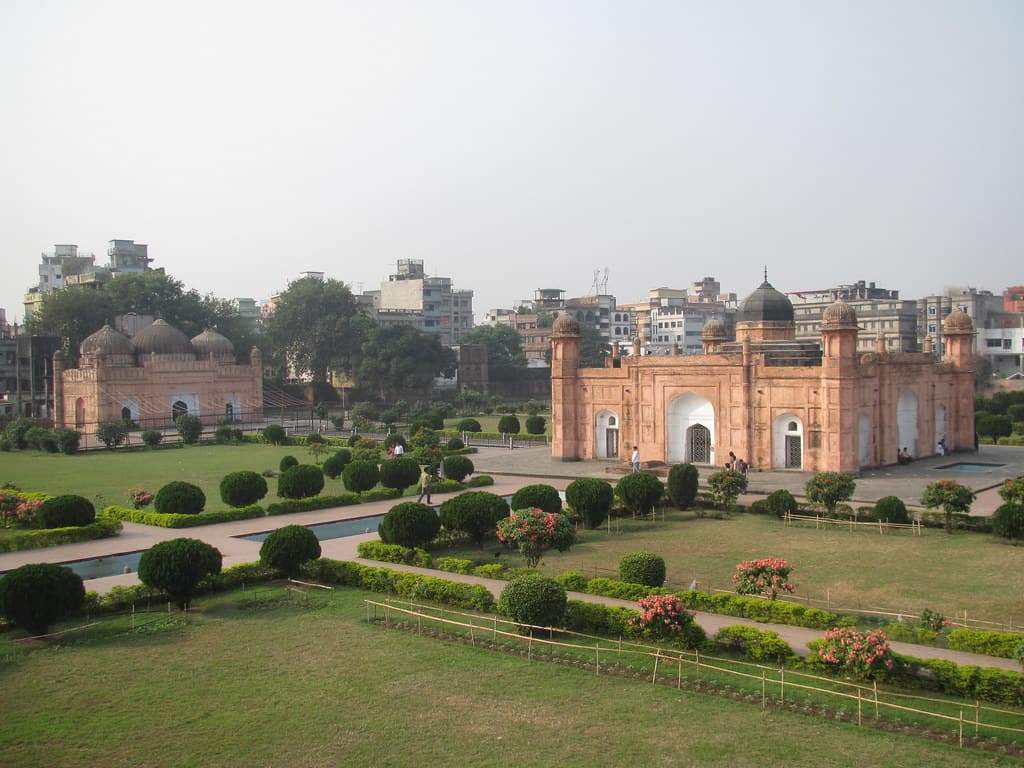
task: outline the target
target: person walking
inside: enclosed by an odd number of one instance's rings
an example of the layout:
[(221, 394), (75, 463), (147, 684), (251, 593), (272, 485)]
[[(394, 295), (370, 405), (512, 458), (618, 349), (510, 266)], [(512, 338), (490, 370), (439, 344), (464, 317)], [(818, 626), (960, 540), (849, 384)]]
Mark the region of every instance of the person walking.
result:
[(631, 461), (632, 473), (639, 473), (641, 470), (641, 463), (639, 451), (637, 446), (634, 446)]
[(433, 478), (429, 470), (429, 465), (424, 465), (421, 480), (421, 491), (417, 500), (417, 503), (421, 503), (425, 496), (427, 505), (431, 504), (431, 497), (430, 486)]

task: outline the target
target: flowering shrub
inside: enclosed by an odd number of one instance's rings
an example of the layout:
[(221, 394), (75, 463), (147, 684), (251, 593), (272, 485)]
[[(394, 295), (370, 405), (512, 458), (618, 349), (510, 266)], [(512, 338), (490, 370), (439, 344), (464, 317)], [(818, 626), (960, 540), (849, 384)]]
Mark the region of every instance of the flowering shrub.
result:
[(874, 672), (884, 669), (891, 670), (894, 664), (887, 638), (881, 630), (877, 630), (863, 634), (853, 626), (829, 629), (825, 634), (817, 649), (818, 658), (832, 669), (845, 672), (859, 678), (871, 678)]
[(36, 519), (39, 509), (43, 504), (43, 500), (35, 499), (36, 500), (28, 499), (19, 502), (14, 510), (14, 517), (18, 524), (25, 527), (33, 527), (36, 523)]
[(9, 527), (11, 519), (16, 516), (16, 509), (22, 502), (21, 496), (15, 492), (10, 490), (0, 491), (0, 516), (2, 516), (4, 528)]
[(920, 625), (936, 633), (939, 633), (951, 626), (952, 622), (948, 620), (941, 614), (926, 607), (922, 612), (921, 616), (919, 620)]
[(818, 472), (806, 483), (805, 490), (807, 499), (813, 503), (824, 505), (830, 515), (834, 514), (836, 506), (840, 501), (846, 501), (852, 497), (856, 485), (854, 480), (849, 476), (836, 472)]
[(749, 560), (737, 565), (733, 580), (737, 593), (744, 595), (763, 595), (774, 601), (781, 591), (795, 592), (795, 585), (788, 582), (789, 575), (793, 568), (785, 559), (775, 558), (766, 558), (757, 560)]
[(644, 637), (656, 640), (665, 640), (690, 648), (699, 646), (706, 637), (694, 620), (695, 613), (686, 609), (683, 601), (674, 594), (652, 595), (638, 600), (639, 614), (630, 620), (630, 625), (637, 628)]
[(712, 497), (715, 503), (731, 509), (735, 504), (737, 497), (747, 489), (747, 478), (743, 473), (732, 470), (720, 470), (710, 475), (708, 479), (708, 486)]
[(575, 534), (572, 524), (566, 516), (559, 513), (546, 513), (540, 509), (523, 509), (513, 511), (510, 516), (497, 522), (497, 536), (499, 540), (511, 546), (516, 546), (529, 567), (536, 567), (545, 551), (552, 548), (562, 551), (568, 550), (575, 541)]
[(952, 533), (952, 514), (957, 513), (967, 513), (976, 497), (975, 491), (953, 480), (942, 480), (929, 483), (926, 487), (921, 499), (921, 503), (928, 508), (943, 508), (946, 518), (946, 533)]
[(1024, 477), (1019, 477), (1014, 479), (1008, 479), (1004, 481), (998, 492), (1001, 497), (1008, 503), (1020, 504), (1024, 504)]
[(148, 506), (154, 500), (154, 495), (142, 488), (133, 488), (128, 493), (128, 499), (135, 509), (142, 509)]

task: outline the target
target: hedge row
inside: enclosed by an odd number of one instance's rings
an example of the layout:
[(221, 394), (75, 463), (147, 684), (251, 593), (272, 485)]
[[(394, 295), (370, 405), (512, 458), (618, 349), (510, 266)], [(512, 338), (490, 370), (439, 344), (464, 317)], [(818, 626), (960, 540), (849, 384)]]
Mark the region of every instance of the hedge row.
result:
[(367, 566), (352, 562), (320, 558), (304, 565), (303, 569), (306, 576), (321, 583), (351, 586), (387, 594), (393, 594), (410, 599), (435, 601), (449, 605), (488, 612), (494, 609), (495, 601), (490, 592), (482, 585), (461, 583), (419, 574), (394, 571), (386, 568)]
[(979, 630), (960, 628), (950, 632), (947, 638), (948, 647), (957, 650), (1004, 658), (1014, 658), (1014, 651), (1019, 644), (1024, 642), (1024, 634), (1004, 632), (989, 630)]
[(120, 521), (99, 519), (87, 525), (48, 529), (38, 529), (18, 531), (9, 531), (7, 535), (0, 539), (0, 553), (22, 551), (71, 543), (75, 543), (117, 536), (122, 527)]
[(409, 548), (396, 544), (387, 544), (379, 540), (360, 542), (357, 548), (357, 553), (359, 557), (376, 561), (410, 565), (431, 569), (433, 562), (431, 555), (421, 548)]
[(246, 507), (194, 514), (172, 514), (115, 506), (106, 507), (101, 514), (107, 519), (130, 522), (172, 529), (188, 528), (212, 524), (263, 517), (266, 513), (260, 505), (251, 505)]
[(271, 516), (282, 515), (334, 507), (348, 506), (360, 503), (361, 499), (359, 494), (346, 492), (333, 496), (319, 496), (302, 499), (281, 501), (272, 503), (267, 506), (266, 515)]

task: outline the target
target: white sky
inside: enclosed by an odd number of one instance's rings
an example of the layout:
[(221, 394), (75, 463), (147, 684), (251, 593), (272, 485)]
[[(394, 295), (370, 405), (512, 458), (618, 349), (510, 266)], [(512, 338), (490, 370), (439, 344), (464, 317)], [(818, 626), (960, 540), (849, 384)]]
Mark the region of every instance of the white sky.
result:
[(1, 0), (0, 10), (0, 306), (20, 320), (22, 292), (37, 281), (38, 256), (56, 243), (73, 243), (102, 257), (112, 237), (148, 243), (156, 265), (205, 294), (267, 298), (302, 270), (320, 270), (359, 289), (376, 288), (401, 258), (423, 259), (427, 270), (475, 291), (475, 314), (531, 297), (537, 287), (559, 287), (576, 296), (590, 292), (594, 270), (610, 269), (609, 291), (625, 302), (641, 300), (652, 286), (684, 287), (708, 274), (742, 297), (760, 284), (763, 264), (779, 291), (808, 290), (866, 279), (913, 299), (955, 283), (1001, 291), (1024, 280), (1024, 2), (913, 0), (690, 2), (559, 0), (200, 2)]

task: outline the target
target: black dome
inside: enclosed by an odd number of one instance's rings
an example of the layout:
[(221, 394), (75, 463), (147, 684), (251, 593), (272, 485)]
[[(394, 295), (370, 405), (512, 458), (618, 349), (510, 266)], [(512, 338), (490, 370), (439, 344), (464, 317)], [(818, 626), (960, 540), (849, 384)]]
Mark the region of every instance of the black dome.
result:
[(737, 312), (736, 322), (794, 322), (794, 312), (792, 304), (786, 296), (772, 287), (766, 280), (751, 294), (742, 302)]

